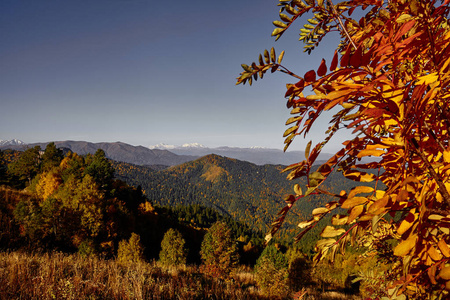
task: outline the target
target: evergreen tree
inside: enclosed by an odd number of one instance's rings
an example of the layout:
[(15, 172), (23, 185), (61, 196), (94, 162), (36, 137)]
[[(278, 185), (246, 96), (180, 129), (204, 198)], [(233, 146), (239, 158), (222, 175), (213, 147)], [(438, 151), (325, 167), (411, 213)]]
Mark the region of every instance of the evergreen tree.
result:
[(114, 175), (114, 170), (107, 158), (105, 153), (103, 149), (98, 149), (93, 157), (89, 157), (86, 162), (88, 165), (85, 170), (85, 174), (91, 175), (101, 188), (101, 189), (106, 190), (110, 185)]
[(205, 236), (201, 246), (201, 251), (200, 253), (205, 267), (205, 271), (213, 275), (221, 277), (227, 276), (237, 264), (239, 259), (236, 244), (232, 237), (231, 229), (225, 223), (218, 221), (208, 231)]
[(26, 183), (30, 184), (32, 179), (38, 174), (40, 167), (41, 160), (40, 159), (40, 153), (41, 149), (38, 145), (36, 147), (28, 149), (21, 154), (18, 160), (15, 161), (8, 166), (8, 171), (11, 175), (15, 177), (18, 187), (24, 187)]
[(59, 166), (63, 158), (63, 152), (55, 146), (54, 142), (52, 142), (47, 145), (43, 155), (42, 156), (42, 170), (44, 171), (48, 171), (54, 168)]
[(162, 249), (159, 255), (161, 262), (166, 265), (171, 265), (173, 266), (186, 264), (187, 252), (185, 245), (185, 241), (179, 231), (175, 229), (170, 228), (165, 234), (161, 244)]

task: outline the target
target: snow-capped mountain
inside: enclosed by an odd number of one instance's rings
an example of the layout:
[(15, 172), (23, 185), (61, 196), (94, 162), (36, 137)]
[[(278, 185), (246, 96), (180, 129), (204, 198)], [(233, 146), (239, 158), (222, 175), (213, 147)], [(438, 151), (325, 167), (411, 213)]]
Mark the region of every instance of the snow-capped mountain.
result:
[(165, 143), (161, 143), (156, 145), (150, 146), (147, 148), (151, 149), (168, 150), (177, 148), (177, 146), (173, 145), (163, 144)]
[(6, 146), (13, 145), (11, 146), (22, 145), (26, 145), (26, 143), (20, 140), (16, 139), (11, 139), (13, 140), (0, 140), (0, 146)]
[(181, 148), (208, 148), (203, 145), (198, 143), (197, 143), (186, 143), (182, 145)]
[(188, 149), (208, 148), (203, 145), (198, 143), (186, 143), (180, 146), (172, 145), (161, 143), (159, 144), (148, 147), (151, 149), (169, 150), (176, 149), (183, 149), (190, 148)]

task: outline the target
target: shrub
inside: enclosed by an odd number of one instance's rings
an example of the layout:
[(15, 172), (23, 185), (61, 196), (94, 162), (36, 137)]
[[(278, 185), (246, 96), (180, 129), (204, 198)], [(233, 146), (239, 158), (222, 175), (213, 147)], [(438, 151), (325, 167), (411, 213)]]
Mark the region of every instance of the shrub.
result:
[(124, 240), (120, 241), (119, 244), (117, 259), (119, 263), (126, 264), (130, 262), (140, 262), (143, 258), (143, 247), (140, 242), (140, 236), (132, 232), (130, 239), (128, 241)]
[(159, 255), (161, 262), (166, 265), (170, 265), (174, 266), (181, 265), (185, 265), (186, 263), (187, 251), (185, 247), (185, 241), (179, 231), (175, 229), (170, 228), (165, 234), (161, 244), (162, 249)]
[(264, 294), (272, 299), (277, 298), (286, 298), (289, 292), (288, 283), (288, 260), (275, 246), (270, 245), (265, 248), (257, 262), (255, 268), (256, 281)]

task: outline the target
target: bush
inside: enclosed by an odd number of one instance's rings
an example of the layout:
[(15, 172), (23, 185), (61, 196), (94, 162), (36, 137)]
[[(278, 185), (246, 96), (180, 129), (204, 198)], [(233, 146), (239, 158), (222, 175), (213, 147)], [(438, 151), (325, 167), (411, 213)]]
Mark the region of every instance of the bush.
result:
[(226, 277), (230, 274), (231, 270), (237, 266), (239, 258), (236, 244), (232, 237), (231, 229), (223, 222), (216, 222), (209, 230), (206, 234), (203, 240), (200, 253), (204, 264), (204, 271), (214, 276), (221, 277)]
[(303, 253), (298, 249), (290, 248), (286, 254), (289, 262), (288, 275), (289, 286), (292, 290), (297, 291), (304, 287), (308, 286), (312, 284), (311, 273), (312, 268), (311, 263)]
[(187, 251), (185, 247), (185, 241), (179, 231), (175, 229), (170, 228), (165, 234), (161, 244), (162, 249), (159, 255), (161, 262), (166, 265), (170, 265), (174, 266), (181, 265), (186, 265)]
[(143, 247), (140, 242), (140, 236), (132, 232), (130, 239), (128, 241), (124, 240), (120, 241), (119, 244), (117, 259), (119, 263), (126, 264), (133, 262), (140, 262), (143, 258)]
[(264, 294), (272, 299), (280, 299), (288, 297), (289, 292), (288, 281), (288, 260), (275, 246), (271, 245), (265, 248), (257, 262), (255, 268), (256, 281)]

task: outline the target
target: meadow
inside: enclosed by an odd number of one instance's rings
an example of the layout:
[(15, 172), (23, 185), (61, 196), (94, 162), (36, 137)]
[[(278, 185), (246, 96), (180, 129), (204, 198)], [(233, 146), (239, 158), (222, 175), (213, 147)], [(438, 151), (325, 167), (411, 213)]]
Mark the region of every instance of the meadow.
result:
[[(237, 270), (229, 280), (221, 280), (204, 275), (197, 266), (165, 267), (156, 262), (141, 262), (124, 265), (114, 260), (106, 260), (94, 257), (86, 257), (76, 254), (66, 254), (57, 252), (40, 254), (28, 254), (24, 252), (0, 252), (0, 299), (270, 299), (262, 295), (256, 284), (254, 276), (248, 268), (243, 267)], [(292, 299), (308, 299), (312, 300), (329, 299), (360, 299), (360, 298), (335, 292), (328, 292), (324, 293), (311, 289), (303, 289), (304, 294), (299, 291), (292, 294)]]

